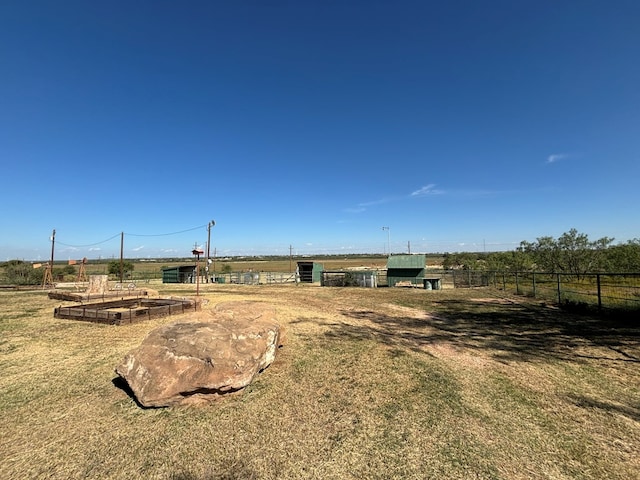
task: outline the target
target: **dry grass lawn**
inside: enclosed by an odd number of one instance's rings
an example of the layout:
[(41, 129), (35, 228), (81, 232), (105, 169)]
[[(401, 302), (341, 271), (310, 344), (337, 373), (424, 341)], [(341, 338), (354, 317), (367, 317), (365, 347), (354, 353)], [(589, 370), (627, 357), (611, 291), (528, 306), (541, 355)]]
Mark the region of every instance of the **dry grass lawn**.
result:
[[(48, 478), (263, 479), (625, 479), (640, 478), (640, 326), (570, 315), (525, 299), (499, 297), (492, 289), (452, 290), (325, 288), (312, 285), (251, 286), (207, 284), (199, 287), (210, 305), (233, 299), (272, 302), (287, 330), (287, 342), (274, 363), (244, 393), (202, 408), (141, 409), (119, 385), (113, 368), (154, 327), (175, 320), (176, 316), (116, 327), (53, 318), (53, 307), (61, 304), (41, 291), (0, 292), (0, 479)], [(193, 295), (192, 285), (152, 285), (163, 294)]]

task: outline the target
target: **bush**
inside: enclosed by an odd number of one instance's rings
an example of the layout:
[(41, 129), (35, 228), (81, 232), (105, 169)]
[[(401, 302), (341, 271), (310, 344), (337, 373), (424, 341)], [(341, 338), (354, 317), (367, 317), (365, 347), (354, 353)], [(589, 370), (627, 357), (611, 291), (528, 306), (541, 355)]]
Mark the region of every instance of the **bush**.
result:
[(45, 269), (47, 267), (36, 268), (30, 263), (19, 260), (12, 260), (4, 263), (4, 271), (5, 283), (13, 285), (37, 285), (42, 283)]

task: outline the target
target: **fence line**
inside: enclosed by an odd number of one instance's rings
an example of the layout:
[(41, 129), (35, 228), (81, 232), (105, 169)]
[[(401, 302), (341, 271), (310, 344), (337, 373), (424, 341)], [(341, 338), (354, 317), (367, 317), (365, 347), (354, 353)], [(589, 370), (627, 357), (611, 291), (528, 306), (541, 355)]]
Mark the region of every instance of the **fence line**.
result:
[(598, 273), (576, 274), (533, 272), (518, 272), (472, 271), (461, 270), (443, 272), (444, 277), (451, 276), (450, 282), (455, 288), (484, 287), (493, 287), (508, 292), (547, 300), (563, 305), (594, 307), (601, 309), (627, 309), (631, 310), (640, 309), (640, 273)]

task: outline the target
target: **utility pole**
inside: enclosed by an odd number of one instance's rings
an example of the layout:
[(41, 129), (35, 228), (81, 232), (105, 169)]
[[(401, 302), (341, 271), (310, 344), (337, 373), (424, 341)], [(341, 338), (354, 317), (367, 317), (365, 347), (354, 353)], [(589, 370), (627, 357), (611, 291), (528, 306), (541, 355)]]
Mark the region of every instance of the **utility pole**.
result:
[(124, 236), (124, 232), (121, 232), (120, 256), (120, 283), (122, 286), (123, 282), (124, 267), (123, 262), (123, 254)]
[(391, 255), (390, 244), (390, 227), (387, 226), (383, 226), (382, 229), (384, 232), (386, 229), (387, 233), (387, 239), (388, 249), (388, 253), (389, 257)]
[(199, 276), (200, 278), (199, 271), (199, 258), (202, 253), (204, 253), (199, 247), (198, 249), (197, 241), (194, 245), (194, 250), (193, 248), (192, 254), (196, 256), (196, 264), (195, 273), (196, 279), (195, 277), (196, 283), (196, 296), (199, 296)]
[(207, 275), (206, 276), (206, 281), (208, 284), (209, 280), (209, 274), (208, 276), (209, 268), (209, 264), (211, 263), (210, 256), (210, 249), (211, 229), (214, 225), (215, 227), (215, 222), (216, 221), (212, 220), (208, 223), (207, 227), (208, 233), (207, 248), (206, 257), (207, 257), (205, 270), (206, 270)]
[(407, 242), (408, 250), (408, 254), (411, 254), (411, 250), (410, 241)]
[(293, 271), (292, 266), (292, 249), (293, 249), (292, 245), (289, 246), (290, 260), (290, 273), (294, 272)]

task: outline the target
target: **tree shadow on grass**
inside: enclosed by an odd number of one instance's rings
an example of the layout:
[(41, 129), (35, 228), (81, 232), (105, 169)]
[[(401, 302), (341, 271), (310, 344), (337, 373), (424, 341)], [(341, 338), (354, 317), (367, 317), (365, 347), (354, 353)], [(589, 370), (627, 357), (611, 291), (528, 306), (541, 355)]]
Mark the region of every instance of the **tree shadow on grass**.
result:
[(640, 422), (640, 402), (636, 402), (635, 405), (626, 405), (619, 403), (614, 403), (610, 401), (604, 401), (600, 399), (590, 397), (586, 395), (567, 395), (567, 400), (577, 406), (582, 408), (593, 409), (605, 412), (624, 416), (636, 422)]
[(211, 468), (203, 476), (191, 473), (188, 469), (175, 472), (170, 476), (170, 480), (253, 480), (257, 480), (260, 476), (250, 468), (245, 461), (242, 460), (238, 461), (229, 461), (228, 465), (220, 470)]
[(344, 309), (340, 312), (353, 321), (338, 323), (332, 323), (325, 335), (331, 339), (374, 340), (382, 342), (393, 348), (407, 348), (415, 351), (428, 352), (430, 346), (445, 345), (471, 352), (481, 352), (497, 360), (505, 362), (555, 358), (565, 360), (595, 359), (610, 362), (623, 362), (640, 363), (640, 323), (574, 314), (533, 303), (482, 299), (442, 299), (433, 303), (433, 315), (428, 311), (416, 316), (396, 316), (365, 309)]

